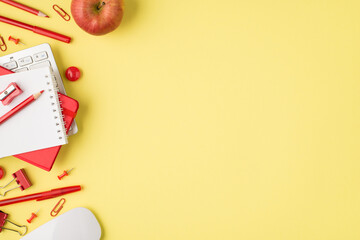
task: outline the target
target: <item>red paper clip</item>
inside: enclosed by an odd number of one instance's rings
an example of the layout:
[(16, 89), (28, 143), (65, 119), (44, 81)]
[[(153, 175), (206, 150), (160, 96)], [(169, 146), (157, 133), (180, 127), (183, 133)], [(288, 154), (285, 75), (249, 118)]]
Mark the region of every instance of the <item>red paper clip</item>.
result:
[(63, 198), (60, 199), (60, 200), (52, 210), (50, 214), (53, 217), (57, 216), (58, 214), (62, 209), (64, 204), (65, 204), (66, 200)]
[(7, 192), (11, 191), (15, 189), (20, 188), (21, 190), (22, 191), (30, 187), (32, 184), (28, 178), (26, 174), (24, 169), (21, 169), (11, 175), (14, 177), (9, 183), (4, 186), (0, 187), (0, 189), (6, 188), (9, 184), (10, 185), (15, 179), (18, 186), (13, 188), (6, 191), (2, 194), (0, 194), (0, 196), (5, 196)]
[(0, 36), (0, 50), (4, 52), (7, 50), (7, 46), (2, 36)]
[(65, 21), (69, 21), (71, 19), (70, 15), (65, 12), (62, 8), (55, 4), (54, 6), (53, 4), (53, 8)]
[[(27, 226), (24, 225), (22, 226), (19, 225), (14, 223), (7, 219), (8, 215), (9, 214), (7, 214), (2, 211), (0, 211), (0, 233), (3, 229), (5, 230), (14, 231), (12, 232), (17, 232), (20, 236), (24, 236), (26, 234), (27, 230)], [(8, 222), (14, 225), (19, 228), (25, 228), (25, 229), (24, 233), (21, 233), (20, 231), (13, 229), (2, 227), (4, 226), (6, 222)]]
[(23, 92), (18, 85), (14, 82), (11, 82), (4, 91), (0, 91), (0, 100), (4, 106), (8, 105), (12, 102), (14, 98), (18, 96)]

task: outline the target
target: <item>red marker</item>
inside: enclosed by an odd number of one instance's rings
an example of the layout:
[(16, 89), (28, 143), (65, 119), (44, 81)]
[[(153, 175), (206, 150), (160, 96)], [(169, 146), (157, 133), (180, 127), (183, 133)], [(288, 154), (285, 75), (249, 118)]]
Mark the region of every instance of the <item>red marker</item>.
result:
[(79, 191), (81, 190), (81, 185), (76, 185), (78, 186), (73, 186), (62, 188), (54, 189), (49, 191), (32, 194), (13, 198), (8, 199), (0, 200), (0, 207), (12, 204), (28, 201), (34, 200), (39, 201), (45, 200), (53, 198), (67, 194)]
[(45, 29), (35, 26), (31, 25), (18, 21), (8, 18), (0, 16), (0, 22), (2, 22), (18, 27), (32, 31), (35, 33), (52, 38), (66, 43), (70, 43), (71, 39), (70, 37)]
[(19, 104), (4, 115), (0, 117), (0, 124), (1, 124), (7, 120), (18, 112), (22, 109), (24, 108), (32, 102), (39, 98), (44, 91), (43, 89), (42, 91), (36, 94), (32, 95), (28, 98)]

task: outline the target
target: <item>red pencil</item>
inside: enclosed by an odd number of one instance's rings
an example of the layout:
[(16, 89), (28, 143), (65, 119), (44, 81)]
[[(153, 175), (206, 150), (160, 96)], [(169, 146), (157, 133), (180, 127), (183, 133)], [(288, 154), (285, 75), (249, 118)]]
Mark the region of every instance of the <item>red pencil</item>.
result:
[(44, 17), (48, 17), (48, 16), (40, 11), (33, 8), (27, 6), (20, 3), (9, 0), (0, 0), (0, 1), (15, 7), (23, 10), (38, 16)]
[(28, 98), (16, 106), (4, 115), (0, 117), (0, 124), (1, 124), (7, 120), (18, 112), (24, 108), (32, 102), (39, 98), (44, 91), (45, 90), (43, 90), (38, 93), (32, 95)]
[(12, 19), (1, 16), (0, 17), (0, 22), (3, 22), (18, 27), (32, 31), (35, 33), (52, 38), (66, 43), (70, 43), (71, 39), (70, 37), (45, 29), (35, 26), (31, 25)]

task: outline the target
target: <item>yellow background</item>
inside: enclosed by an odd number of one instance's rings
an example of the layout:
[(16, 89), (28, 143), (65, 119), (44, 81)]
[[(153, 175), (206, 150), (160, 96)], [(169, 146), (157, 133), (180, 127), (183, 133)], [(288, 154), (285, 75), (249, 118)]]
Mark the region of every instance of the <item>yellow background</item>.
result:
[[(64, 80), (67, 93), (80, 101), (80, 108), (77, 120), (80, 130), (62, 150), (50, 174), (14, 158), (1, 159), (0, 163), (7, 171), (6, 181), (11, 173), (24, 166), (35, 185), (24, 192), (12, 192), (11, 196), (32, 193), (62, 186), (80, 184), (84, 187), (83, 191), (66, 196), (64, 212), (79, 206), (90, 208), (102, 223), (104, 240), (127, 239), (131, 240), (208, 239), (286, 240), (305, 239), (359, 239), (360, 195), (359, 146), (360, 126), (360, 29), (359, 0), (302, 0), (298, 1), (274, 0), (183, 1), (165, 0), (126, 0), (126, 13), (121, 26), (113, 33), (100, 37), (90, 36), (78, 28), (73, 20), (65, 22), (50, 8), (55, 2), (70, 13), (70, 1), (50, 1), (41, 0), (30, 4), (50, 15), (50, 20), (37, 17), (1, 3), (0, 14), (73, 36), (73, 42), (69, 45), (0, 23), (0, 35), (19, 37), (29, 47), (45, 42), (51, 43), (61, 73), (72, 64), (83, 70), (83, 76), (77, 83)], [(31, 231), (51, 219), (49, 212), (58, 199), (42, 202), (29, 202), (2, 208), (14, 222), (25, 223), (31, 212), (40, 208), (39, 217), (29, 226)], [(74, 167), (73, 172), (61, 182), (55, 177), (64, 170)], [(20, 239), (14, 233), (1, 232), (0, 239)], [(8, 43), (8, 53), (25, 48)]]

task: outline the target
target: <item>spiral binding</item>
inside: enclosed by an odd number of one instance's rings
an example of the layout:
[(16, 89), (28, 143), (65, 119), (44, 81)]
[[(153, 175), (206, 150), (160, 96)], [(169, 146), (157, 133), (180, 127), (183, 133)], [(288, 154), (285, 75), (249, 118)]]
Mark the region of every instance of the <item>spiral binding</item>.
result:
[[(53, 76), (51, 77), (54, 89), (51, 88), (51, 82), (47, 82), (47, 85), (50, 87), (46, 90), (50, 93), (49, 99), (50, 97), (51, 103), (52, 108), (53, 107), (52, 112), (53, 110), (54, 116), (55, 124), (58, 129), (57, 130), (59, 140), (62, 140), (64, 137), (67, 138), (65, 125), (64, 118), (63, 113), (62, 115), (63, 109), (61, 106), (61, 102), (59, 99), (58, 88), (55, 80)], [(44, 77), (49, 78), (48, 74)], [(58, 112), (59, 109), (62, 112)], [(58, 106), (57, 107), (56, 109), (54, 106)], [(55, 95), (57, 94), (58, 96)]]

